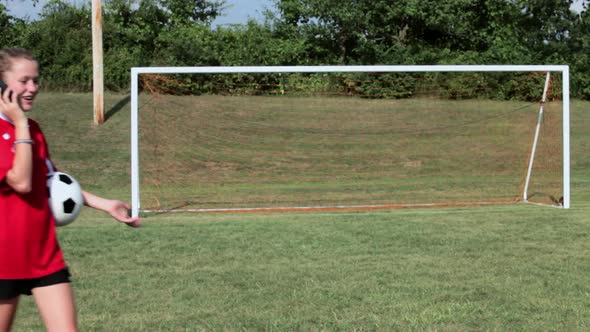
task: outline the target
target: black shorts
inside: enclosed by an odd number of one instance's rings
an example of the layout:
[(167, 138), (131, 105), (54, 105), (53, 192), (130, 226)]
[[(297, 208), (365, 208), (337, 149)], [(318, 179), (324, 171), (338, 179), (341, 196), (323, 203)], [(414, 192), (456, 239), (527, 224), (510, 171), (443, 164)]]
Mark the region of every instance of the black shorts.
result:
[(0, 300), (5, 300), (14, 298), (20, 295), (31, 295), (34, 288), (47, 286), (64, 283), (70, 283), (70, 273), (67, 267), (49, 275), (43, 277), (31, 279), (0, 279)]

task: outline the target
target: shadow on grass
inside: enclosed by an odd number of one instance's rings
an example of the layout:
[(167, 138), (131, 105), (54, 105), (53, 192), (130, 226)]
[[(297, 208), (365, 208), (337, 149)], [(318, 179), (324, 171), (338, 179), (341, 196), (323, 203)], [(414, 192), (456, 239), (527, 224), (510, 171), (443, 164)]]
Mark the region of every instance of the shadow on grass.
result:
[(111, 108), (105, 113), (105, 117), (104, 119), (105, 123), (107, 121), (124, 107), (129, 104), (130, 100), (130, 94), (119, 101)]

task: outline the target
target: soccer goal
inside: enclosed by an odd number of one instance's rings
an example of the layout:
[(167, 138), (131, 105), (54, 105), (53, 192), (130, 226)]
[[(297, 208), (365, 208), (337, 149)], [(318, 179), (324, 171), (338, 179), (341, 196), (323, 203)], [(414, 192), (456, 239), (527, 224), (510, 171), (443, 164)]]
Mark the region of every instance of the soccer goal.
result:
[(144, 67), (131, 69), (131, 180), (133, 213), (175, 211), (282, 211), (404, 208), (434, 206), (465, 206), (525, 202), (566, 208), (570, 206), (569, 153), (569, 70), (567, 66), (283, 66), (249, 67)]

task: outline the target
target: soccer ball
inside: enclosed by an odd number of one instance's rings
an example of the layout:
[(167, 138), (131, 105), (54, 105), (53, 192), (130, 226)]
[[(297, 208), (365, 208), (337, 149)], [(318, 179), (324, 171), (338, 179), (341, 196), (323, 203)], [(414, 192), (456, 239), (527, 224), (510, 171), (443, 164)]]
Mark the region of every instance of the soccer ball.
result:
[(55, 172), (48, 176), (47, 185), (49, 197), (49, 204), (57, 226), (64, 226), (69, 224), (75, 220), (79, 215), (84, 202), (80, 185), (72, 176), (62, 172)]

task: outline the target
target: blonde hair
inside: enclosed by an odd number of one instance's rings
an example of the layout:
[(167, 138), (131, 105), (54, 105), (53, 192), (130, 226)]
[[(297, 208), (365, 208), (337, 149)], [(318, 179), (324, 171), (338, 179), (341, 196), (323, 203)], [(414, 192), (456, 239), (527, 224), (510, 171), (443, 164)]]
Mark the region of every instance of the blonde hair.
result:
[(15, 59), (24, 59), (33, 61), (38, 62), (34, 56), (33, 56), (32, 52), (26, 49), (22, 48), (5, 48), (0, 50), (0, 79), (4, 79), (4, 73), (12, 68), (12, 61)]

